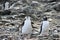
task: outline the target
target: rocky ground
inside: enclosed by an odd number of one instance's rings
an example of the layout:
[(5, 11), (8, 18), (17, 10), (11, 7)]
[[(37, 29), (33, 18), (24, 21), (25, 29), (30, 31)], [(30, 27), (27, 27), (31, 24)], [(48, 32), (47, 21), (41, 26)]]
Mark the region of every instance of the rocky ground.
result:
[[(37, 28), (34, 28), (34, 30), (32, 34), (34, 35), (30, 36), (33, 38), (30, 39), (29, 40), (60, 40), (60, 33), (59, 35), (60, 31), (60, 4), (59, 0), (58, 1), (56, 0), (57, 1), (53, 0), (49, 1), (51, 0), (47, 1), (49, 0), (44, 0), (38, 1), (40, 0), (36, 1), (32, 1), (34, 0), (28, 1), (30, 0), (25, 1), (23, 0), (21, 3), (21, 0), (20, 1), (16, 1), (16, 4), (11, 10), (10, 8), (11, 13), (9, 14), (10, 15), (1, 13), (3, 12), (3, 7), (1, 10), (1, 8), (0, 6), (1, 11), (0, 9), (0, 38), (1, 40), (5, 38), (9, 38), (6, 40), (20, 40), (20, 35), (19, 35), (21, 32), (21, 28), (22, 26), (21, 25), (24, 20), (24, 18), (26, 15), (30, 15), (31, 17), (31, 19), (33, 23), (32, 25)], [(40, 24), (42, 20), (42, 18), (45, 16), (49, 17), (48, 18), (48, 20), (50, 23), (49, 36), (40, 36), (38, 35), (40, 28)], [(14, 1), (11, 2), (15, 3)], [(28, 40), (28, 39), (25, 39), (27, 40)], [(2, 4), (1, 5), (2, 7)], [(25, 12), (26, 12), (26, 13), (25, 14)], [(19, 30), (18, 31), (18, 29), (19, 29)], [(54, 32), (54, 30), (55, 30), (55, 31)]]

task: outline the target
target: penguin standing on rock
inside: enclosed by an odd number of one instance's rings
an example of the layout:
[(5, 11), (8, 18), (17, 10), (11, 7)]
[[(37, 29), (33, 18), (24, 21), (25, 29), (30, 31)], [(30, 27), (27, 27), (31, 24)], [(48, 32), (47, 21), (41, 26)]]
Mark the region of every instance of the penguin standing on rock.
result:
[(41, 36), (46, 35), (48, 34), (49, 25), (49, 21), (47, 21), (47, 17), (44, 17), (43, 20), (44, 20), (41, 25), (40, 35), (43, 35)]
[[(26, 21), (25, 19), (24, 24), (22, 28), (22, 34), (32, 35), (31, 34), (33, 29), (31, 23), (30, 16), (27, 16), (25, 17)], [(29, 38), (30, 38), (30, 37), (29, 36)]]

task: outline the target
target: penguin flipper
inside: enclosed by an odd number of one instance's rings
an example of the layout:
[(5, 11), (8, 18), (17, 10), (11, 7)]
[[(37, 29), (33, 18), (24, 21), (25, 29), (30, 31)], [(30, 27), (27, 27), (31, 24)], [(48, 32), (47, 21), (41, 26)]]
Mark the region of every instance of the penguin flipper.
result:
[(24, 20), (21, 25), (22, 27), (24, 24)]
[(39, 34), (41, 34), (42, 30), (42, 26), (43, 24), (42, 22)]

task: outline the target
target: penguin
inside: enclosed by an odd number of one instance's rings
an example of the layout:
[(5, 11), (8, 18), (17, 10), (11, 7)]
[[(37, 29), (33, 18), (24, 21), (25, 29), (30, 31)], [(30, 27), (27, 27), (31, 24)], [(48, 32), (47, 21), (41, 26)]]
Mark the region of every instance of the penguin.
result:
[(45, 35), (43, 34), (47, 33), (49, 26), (49, 20), (48, 22), (47, 17), (44, 17), (42, 23), (41, 24), (40, 35)]
[(22, 35), (21, 36), (24, 40), (25, 38), (26, 36), (28, 40), (29, 38), (30, 40), (31, 36), (33, 30), (30, 18), (30, 16), (26, 16), (25, 19), (22, 24), (22, 29), (21, 27)]
[(32, 26), (30, 18), (30, 16), (26, 16), (25, 19), (26, 19), (23, 24), (24, 24), (22, 28), (22, 33), (25, 34), (31, 34), (33, 29)]

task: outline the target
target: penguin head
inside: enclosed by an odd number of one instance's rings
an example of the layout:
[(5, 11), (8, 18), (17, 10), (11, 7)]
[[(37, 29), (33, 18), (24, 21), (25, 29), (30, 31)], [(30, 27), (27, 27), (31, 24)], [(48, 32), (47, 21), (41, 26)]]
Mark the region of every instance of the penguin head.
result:
[(47, 21), (47, 17), (44, 17), (43, 20), (46, 21)]
[(30, 20), (30, 16), (26, 16), (25, 19), (28, 20), (26, 19)]

